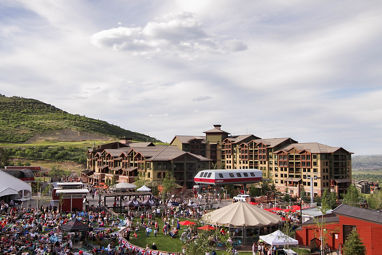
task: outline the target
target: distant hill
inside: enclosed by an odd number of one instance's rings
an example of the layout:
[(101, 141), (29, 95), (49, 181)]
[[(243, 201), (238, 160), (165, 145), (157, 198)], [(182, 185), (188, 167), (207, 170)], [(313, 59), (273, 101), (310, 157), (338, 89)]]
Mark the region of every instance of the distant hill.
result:
[(362, 155), (358, 156), (353, 156), (352, 159), (352, 166), (353, 170), (375, 170), (382, 169), (382, 155)]
[(114, 139), (122, 137), (128, 137), (138, 141), (149, 141), (156, 142), (158, 140), (149, 136), (139, 133), (124, 129), (118, 126), (110, 124), (105, 121), (98, 120), (78, 115), (71, 114), (64, 111), (53, 106), (34, 99), (30, 99), (18, 97), (7, 97), (0, 94), (0, 142), (5, 143), (20, 143), (41, 140), (70, 141), (93, 140), (103, 140)]

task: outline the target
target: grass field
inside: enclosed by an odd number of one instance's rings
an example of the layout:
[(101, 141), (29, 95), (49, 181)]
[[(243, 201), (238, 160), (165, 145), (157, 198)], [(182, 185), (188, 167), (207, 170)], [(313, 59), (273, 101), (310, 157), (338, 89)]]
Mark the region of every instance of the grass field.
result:
[(33, 143), (0, 143), (0, 147), (10, 148), (27, 147), (49, 146), (54, 146), (73, 147), (81, 148), (86, 147), (91, 147), (103, 144), (113, 142), (109, 140), (100, 141), (102, 140), (87, 140), (85, 141), (70, 142), (52, 141), (41, 141)]

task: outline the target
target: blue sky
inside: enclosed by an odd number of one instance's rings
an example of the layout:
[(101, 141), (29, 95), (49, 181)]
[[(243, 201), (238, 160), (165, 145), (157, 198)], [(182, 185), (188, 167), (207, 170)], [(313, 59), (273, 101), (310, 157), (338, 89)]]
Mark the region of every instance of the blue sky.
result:
[(233, 134), (252, 133), (263, 138), (280, 137), (291, 137), (301, 142), (318, 142), (344, 148), (357, 154), (382, 154), (382, 14), (382, 3), (378, 1), (306, 1), (302, 0), (278, 1), (230, 1), (226, 0), (206, 1), (124, 1), (120, 0), (96, 1), (66, 0), (60, 1), (0, 0), (0, 94), (35, 98), (54, 105), (66, 111), (108, 121), (124, 128), (148, 134), (164, 141), (170, 141), (175, 134), (200, 135), (216, 123), (223, 124), (223, 129)]

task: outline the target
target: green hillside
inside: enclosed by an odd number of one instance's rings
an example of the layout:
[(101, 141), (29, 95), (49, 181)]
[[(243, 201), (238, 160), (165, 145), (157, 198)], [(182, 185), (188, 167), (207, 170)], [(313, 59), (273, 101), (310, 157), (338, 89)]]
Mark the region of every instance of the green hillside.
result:
[(73, 132), (77, 136), (72, 140), (90, 140), (95, 139), (100, 140), (113, 139), (121, 137), (128, 137), (138, 141), (158, 141), (156, 139), (143, 134), (123, 129), (115, 125), (110, 124), (104, 121), (94, 119), (68, 113), (53, 106), (34, 99), (30, 99), (18, 97), (7, 97), (0, 94), (0, 143), (21, 143), (26, 142), (37, 137), (42, 137), (41, 140), (44, 140), (43, 136), (48, 136), (52, 140), (56, 140), (61, 141), (60, 137), (68, 138)]

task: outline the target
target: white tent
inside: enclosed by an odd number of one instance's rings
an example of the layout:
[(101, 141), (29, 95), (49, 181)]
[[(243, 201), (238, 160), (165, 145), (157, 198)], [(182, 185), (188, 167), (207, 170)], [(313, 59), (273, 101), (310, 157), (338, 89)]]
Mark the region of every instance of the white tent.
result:
[(285, 234), (279, 230), (276, 230), (276, 231), (270, 234), (261, 236), (259, 238), (265, 242), (269, 244), (274, 246), (283, 245), (298, 245), (298, 240), (292, 238)]
[(149, 192), (152, 190), (150, 188), (144, 185), (143, 186), (137, 189), (137, 191), (144, 192)]
[(30, 185), (23, 181), (11, 175), (6, 173), (7, 172), (0, 171), (0, 197), (11, 195), (13, 195), (14, 200), (15, 199), (26, 200), (30, 199), (32, 190)]
[(236, 227), (258, 227), (271, 225), (275, 225), (281, 222), (280, 216), (273, 214), (262, 209), (254, 205), (239, 201), (219, 209), (213, 211), (202, 216), (202, 219), (206, 222), (210, 224), (223, 226)]
[(119, 183), (115, 185), (115, 189), (135, 189), (136, 187), (137, 186), (131, 183)]

